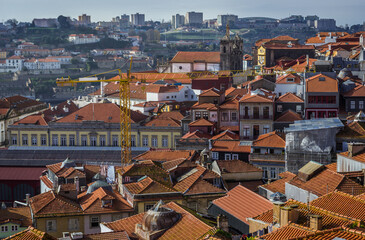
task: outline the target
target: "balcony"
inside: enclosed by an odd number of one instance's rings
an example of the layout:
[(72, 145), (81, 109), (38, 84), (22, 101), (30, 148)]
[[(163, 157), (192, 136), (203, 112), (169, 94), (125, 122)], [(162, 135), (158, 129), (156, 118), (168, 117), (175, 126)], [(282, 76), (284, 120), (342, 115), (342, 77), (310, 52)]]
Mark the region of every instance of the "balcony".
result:
[(254, 120), (256, 119), (271, 120), (273, 119), (273, 116), (271, 115), (247, 115), (241, 114), (240, 116), (240, 120), (245, 119), (250, 119)]

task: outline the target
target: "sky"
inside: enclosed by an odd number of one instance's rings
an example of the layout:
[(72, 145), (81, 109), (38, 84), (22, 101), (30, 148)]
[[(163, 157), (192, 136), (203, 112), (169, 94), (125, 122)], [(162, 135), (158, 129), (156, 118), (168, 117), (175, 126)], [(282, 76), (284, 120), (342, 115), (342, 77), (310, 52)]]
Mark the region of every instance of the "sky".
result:
[(183, 0), (132, 0), (128, 1), (124, 0), (0, 0), (0, 22), (14, 18), (20, 21), (26, 21), (30, 22), (35, 18), (55, 18), (61, 15), (68, 16), (75, 18), (84, 13), (91, 15), (92, 22), (101, 21), (110, 21), (113, 17), (124, 14), (141, 13), (145, 13), (145, 20), (165, 21), (169, 21), (174, 13), (184, 14), (189, 11), (203, 12), (203, 18), (206, 19), (216, 18), (218, 14), (234, 14), (240, 17), (253, 17), (258, 16), (263, 17), (284, 18), (290, 15), (316, 15), (322, 18), (334, 18), (338, 26), (347, 24), (351, 25), (356, 24), (362, 24), (365, 20), (364, 9), (365, 11), (365, 0), (349, 0), (345, 1), (341, 0)]

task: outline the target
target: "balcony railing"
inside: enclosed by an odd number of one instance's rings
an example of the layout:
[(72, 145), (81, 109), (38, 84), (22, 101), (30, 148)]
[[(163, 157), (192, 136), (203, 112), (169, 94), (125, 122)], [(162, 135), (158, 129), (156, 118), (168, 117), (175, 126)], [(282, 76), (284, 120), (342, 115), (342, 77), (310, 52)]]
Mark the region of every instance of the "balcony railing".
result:
[(266, 119), (270, 120), (274, 118), (273, 117), (272, 115), (263, 116), (265, 115), (260, 115), (256, 116), (252, 115), (247, 115), (241, 114), (240, 117), (240, 119)]
[(249, 159), (250, 157), (250, 161), (252, 160), (256, 160), (277, 161), (285, 161), (285, 155), (283, 154), (267, 154), (251, 153)]

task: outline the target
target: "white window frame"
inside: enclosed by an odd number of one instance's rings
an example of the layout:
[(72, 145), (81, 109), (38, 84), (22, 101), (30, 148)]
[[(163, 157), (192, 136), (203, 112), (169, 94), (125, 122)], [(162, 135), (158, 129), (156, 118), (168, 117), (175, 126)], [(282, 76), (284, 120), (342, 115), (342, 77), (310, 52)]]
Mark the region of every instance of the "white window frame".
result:
[(283, 107), (280, 103), (280, 105), (277, 105), (277, 112), (282, 112), (283, 111)]
[(148, 147), (148, 136), (143, 136), (142, 139), (142, 146), (144, 147)]
[[(90, 228), (95, 228), (99, 227), (100, 221), (100, 216), (90, 216)], [(97, 221), (98, 224), (98, 226), (92, 226), (94, 222), (95, 224)], [(96, 218), (97, 220), (96, 222), (95, 220)]]
[(158, 137), (156, 136), (152, 136), (151, 143), (152, 147), (158, 147)]
[(1, 232), (8, 232), (8, 226), (1, 226)]
[(90, 136), (90, 146), (97, 146), (97, 137), (95, 136)]
[(69, 135), (69, 146), (75, 146), (75, 135)]
[(105, 135), (100, 135), (99, 139), (100, 145), (101, 146), (105, 146), (106, 144), (106, 139)]
[(17, 145), (17, 135), (13, 135), (12, 138), (12, 145)]
[(36, 146), (37, 144), (37, 135), (31, 135), (31, 142), (33, 146)]
[(47, 139), (46, 135), (41, 135), (41, 144), (42, 146), (46, 146), (47, 144)]
[(296, 112), (301, 112), (302, 110), (302, 106), (300, 105), (296, 105)]
[(224, 156), (224, 160), (231, 160), (231, 154), (227, 153), (225, 153)]
[(12, 225), (11, 228), (12, 233), (13, 232), (18, 231), (18, 225)]
[(52, 135), (52, 146), (58, 146), (58, 135)]
[(264, 125), (263, 128), (263, 134), (269, 133), (270, 131), (270, 126), (268, 125)]
[(239, 154), (232, 154), (232, 160), (239, 160)]
[(350, 101), (350, 109), (355, 109), (356, 107), (356, 102), (354, 101)]
[(212, 159), (217, 160), (219, 159), (219, 153), (217, 152), (212, 152)]
[(244, 125), (242, 129), (243, 131), (242, 130), (243, 134), (244, 137), (249, 137), (250, 135), (250, 128), (252, 128), (248, 125)]
[(119, 139), (118, 135), (113, 135), (112, 138), (112, 146), (116, 147), (119, 146)]
[(364, 101), (359, 101), (359, 109), (364, 109)]
[(63, 136), (61, 135), (60, 139), (61, 137), (61, 146), (67, 146), (67, 136)]

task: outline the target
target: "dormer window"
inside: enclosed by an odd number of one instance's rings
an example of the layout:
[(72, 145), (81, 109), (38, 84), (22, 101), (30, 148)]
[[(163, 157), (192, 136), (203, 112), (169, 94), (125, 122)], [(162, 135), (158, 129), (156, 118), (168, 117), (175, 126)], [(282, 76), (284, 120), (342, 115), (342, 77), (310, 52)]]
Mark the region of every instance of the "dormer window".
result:
[(108, 200), (102, 200), (102, 207), (105, 207), (103, 208), (107, 207), (111, 207), (112, 205), (112, 200), (110, 199)]
[(294, 82), (294, 78), (287, 78), (287, 80), (286, 78), (287, 82)]
[(319, 77), (319, 81), (325, 81), (325, 77)]

